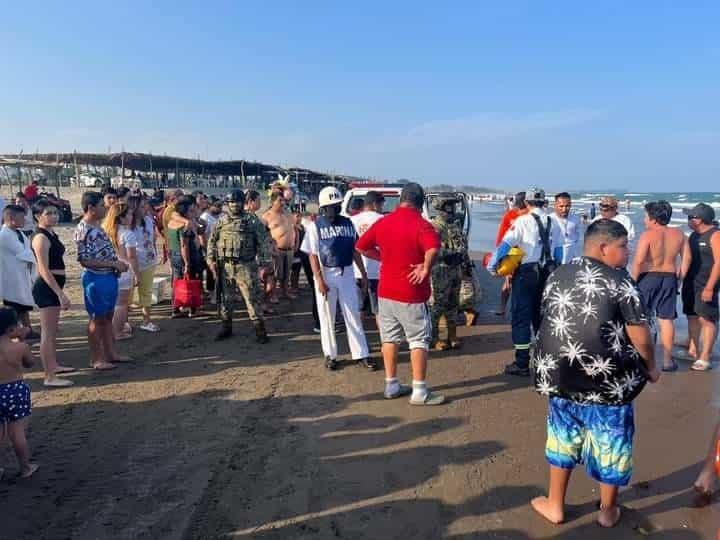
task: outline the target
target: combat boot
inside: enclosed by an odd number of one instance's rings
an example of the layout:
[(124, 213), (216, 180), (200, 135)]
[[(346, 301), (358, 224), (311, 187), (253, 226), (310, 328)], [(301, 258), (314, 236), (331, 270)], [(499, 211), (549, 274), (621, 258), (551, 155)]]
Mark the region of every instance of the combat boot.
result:
[(232, 328), (232, 320), (222, 320), (221, 324), (221, 328), (220, 332), (216, 335), (215, 340), (218, 341), (224, 340), (232, 336), (233, 333)]
[(462, 346), (462, 342), (457, 337), (457, 328), (455, 324), (448, 324), (448, 343), (450, 349), (457, 349)]
[(263, 320), (257, 320), (253, 322), (255, 330), (256, 337), (256, 341), (261, 344), (265, 344), (270, 340), (267, 334)]

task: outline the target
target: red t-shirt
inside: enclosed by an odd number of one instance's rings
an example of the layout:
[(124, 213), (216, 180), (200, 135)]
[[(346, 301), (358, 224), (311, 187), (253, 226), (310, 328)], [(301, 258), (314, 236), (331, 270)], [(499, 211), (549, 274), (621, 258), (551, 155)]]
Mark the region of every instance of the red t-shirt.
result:
[(356, 244), (356, 250), (361, 251), (377, 248), (381, 255), (381, 261), (378, 296), (387, 299), (405, 303), (424, 303), (429, 299), (431, 292), (429, 276), (424, 282), (417, 285), (411, 284), (408, 278), (412, 265), (423, 263), (426, 251), (440, 248), (440, 238), (431, 223), (424, 219), (419, 211), (411, 208), (400, 207), (374, 224), (360, 237)]
[(34, 184), (30, 184), (25, 187), (23, 193), (26, 199), (31, 202), (37, 198), (39, 193), (38, 187)]

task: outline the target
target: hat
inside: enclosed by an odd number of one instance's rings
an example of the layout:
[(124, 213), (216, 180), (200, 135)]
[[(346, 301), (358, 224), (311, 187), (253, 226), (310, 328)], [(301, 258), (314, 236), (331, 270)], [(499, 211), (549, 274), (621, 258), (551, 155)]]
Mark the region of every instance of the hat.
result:
[(319, 194), (319, 207), (331, 206), (332, 205), (339, 204), (342, 202), (343, 198), (341, 194), (337, 188), (329, 186), (322, 189)]
[(602, 197), (599, 204), (602, 206), (618, 207), (618, 202), (617, 198), (611, 196)]
[(692, 208), (688, 209), (683, 209), (683, 213), (691, 217), (698, 218), (705, 224), (711, 224), (715, 219), (715, 212), (713, 208), (709, 205), (704, 203), (699, 203)]
[(546, 195), (544, 190), (538, 187), (531, 187), (525, 191), (525, 200), (528, 202), (546, 202)]

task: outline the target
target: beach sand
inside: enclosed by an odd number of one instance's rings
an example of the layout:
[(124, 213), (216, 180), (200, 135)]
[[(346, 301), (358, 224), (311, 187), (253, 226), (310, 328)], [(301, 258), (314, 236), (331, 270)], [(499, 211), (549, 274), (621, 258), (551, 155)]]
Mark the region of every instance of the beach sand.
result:
[[(88, 351), (71, 227), (62, 227), (73, 309), (63, 316), (59, 344), (59, 360), (79, 368), (73, 388), (44, 390), (39, 365), (27, 374), (35, 402), (28, 439), (41, 470), (27, 481), (14, 479), (15, 459), (6, 443), (0, 452), (0, 467), (6, 467), (6, 478), (0, 481), (1, 538), (350, 538), (506, 538), (633, 538), (651, 534), (659, 538), (688, 539), (711, 538), (719, 520), (717, 505), (703, 510), (688, 509), (689, 491), (718, 413), (708, 407), (716, 375), (688, 372), (687, 367), (645, 390), (638, 401), (634, 482), (620, 495), (625, 514), (615, 534), (600, 530), (594, 523), (597, 488), (579, 469), (569, 489), (568, 524), (552, 528), (532, 512), (528, 501), (546, 489), (547, 467), (543, 459), (546, 401), (535, 394), (529, 380), (506, 377), (500, 373), (512, 355), (508, 322), (489, 314), (497, 303), (499, 281), (482, 272), (486, 295), (479, 326), (459, 329), (465, 345), (460, 351), (431, 354), (429, 384), (449, 398), (449, 404), (435, 408), (410, 407), (405, 400), (382, 400), (383, 372), (370, 373), (348, 361), (345, 334), (337, 337), (345, 361), (338, 372), (327, 372), (321, 359), (319, 337), (311, 333), (310, 294), (304, 289), (299, 300), (281, 305), (288, 312), (267, 319), (271, 341), (266, 347), (255, 344), (245, 311), (238, 313), (235, 338), (219, 344), (212, 340), (218, 324), (211, 312), (196, 320), (168, 320), (169, 304), (154, 307), (161, 334), (141, 333), (119, 345), (120, 352), (134, 356), (136, 362), (102, 374), (87, 369)], [(364, 320), (374, 354), (380, 345), (372, 319)], [(409, 379), (408, 355), (403, 353), (399, 373), (403, 382)]]

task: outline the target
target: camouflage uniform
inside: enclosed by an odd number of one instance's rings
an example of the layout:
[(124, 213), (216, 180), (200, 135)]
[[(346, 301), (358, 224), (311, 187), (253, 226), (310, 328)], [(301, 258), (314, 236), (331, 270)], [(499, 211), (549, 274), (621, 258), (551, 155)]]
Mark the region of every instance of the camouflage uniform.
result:
[[(447, 213), (442, 211), (431, 220), (441, 239), (441, 246), (437, 257), (437, 261), (432, 270), (431, 276), (432, 296), (431, 315), (433, 339), (436, 348), (442, 350), (459, 346), (456, 335), (462, 264), (467, 256), (467, 242), (459, 226)], [(448, 331), (448, 338), (446, 342), (439, 341), (439, 332), (440, 320), (444, 315)], [(436, 202), (441, 209), (443, 201), (441, 200)]]
[(217, 286), (222, 288), (221, 318), (224, 326), (217, 339), (228, 337), (232, 332), (232, 317), (238, 289), (246, 304), (249, 317), (254, 324), (258, 341), (263, 342), (267, 341), (262, 314), (262, 296), (260, 288), (259, 267), (267, 267), (271, 264), (270, 241), (267, 229), (255, 214), (241, 211), (223, 215), (216, 225), (209, 239), (207, 260), (209, 267), (217, 263), (219, 281)]

